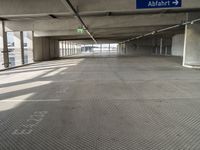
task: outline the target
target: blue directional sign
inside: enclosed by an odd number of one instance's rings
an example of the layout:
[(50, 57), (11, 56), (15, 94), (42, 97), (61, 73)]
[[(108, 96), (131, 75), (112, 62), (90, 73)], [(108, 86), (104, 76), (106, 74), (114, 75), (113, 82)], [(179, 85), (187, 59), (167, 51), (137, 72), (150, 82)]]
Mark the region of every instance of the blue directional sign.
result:
[(182, 7), (182, 0), (137, 0), (137, 9), (143, 9), (158, 8), (171, 8)]

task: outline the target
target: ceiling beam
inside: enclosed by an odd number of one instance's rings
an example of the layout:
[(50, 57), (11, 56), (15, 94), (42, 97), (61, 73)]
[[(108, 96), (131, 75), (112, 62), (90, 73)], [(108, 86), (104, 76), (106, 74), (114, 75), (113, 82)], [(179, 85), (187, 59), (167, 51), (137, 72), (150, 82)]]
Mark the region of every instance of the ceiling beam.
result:
[(94, 42), (97, 43), (96, 39), (94, 37), (90, 32), (87, 26), (82, 19), (79, 14), (74, 7), (70, 1), (71, 0), (61, 0), (64, 5), (68, 8), (68, 6), (69, 6), (71, 10), (77, 18), (82, 25), (83, 25), (84, 29)]
[[(89, 25), (90, 31), (96, 32), (96, 29), (105, 29), (110, 30), (115, 29), (128, 28), (141, 27), (150, 26), (154, 27), (155, 26), (164, 26), (162, 25), (168, 26), (178, 24), (186, 20), (186, 16), (185, 12), (180, 14), (164, 14), (148, 15), (128, 16), (124, 16), (116, 17), (118, 16), (97, 17), (85, 17), (83, 18), (85, 23)], [(77, 20), (73, 18), (68, 18), (70, 19), (57, 19), (41, 20), (11, 21), (7, 21), (5, 22), (6, 28), (7, 26), (6, 31), (26, 31), (30, 30), (35, 31), (47, 31), (54, 30), (52, 31), (59, 30), (75, 30), (79, 27), (80, 27), (78, 20)]]

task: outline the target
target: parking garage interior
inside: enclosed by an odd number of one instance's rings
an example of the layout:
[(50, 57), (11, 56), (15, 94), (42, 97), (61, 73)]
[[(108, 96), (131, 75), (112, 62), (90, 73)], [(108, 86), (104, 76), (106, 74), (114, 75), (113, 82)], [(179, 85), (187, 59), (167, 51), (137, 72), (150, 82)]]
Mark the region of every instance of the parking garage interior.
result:
[(196, 150), (200, 149), (200, 124), (199, 120), (200, 104), (200, 1), (196, 0), (142, 0), (115, 0), (111, 1), (103, 0), (96, 1), (92, 0), (36, 0), (32, 1), (22, 0), (15, 1), (11, 0), (0, 0), (0, 137), (0, 150), (107, 150)]

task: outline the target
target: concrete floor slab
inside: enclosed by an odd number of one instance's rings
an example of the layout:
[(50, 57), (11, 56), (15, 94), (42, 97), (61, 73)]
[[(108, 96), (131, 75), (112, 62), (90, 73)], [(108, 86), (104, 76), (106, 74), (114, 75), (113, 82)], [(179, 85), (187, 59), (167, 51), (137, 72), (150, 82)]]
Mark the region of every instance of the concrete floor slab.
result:
[(86, 150), (95, 149), (102, 150), (109, 149), (118, 150), (142, 149), (146, 150), (151, 149), (175, 150), (179, 149), (184, 150), (195, 150), (200, 149), (200, 93), (200, 71), (181, 67), (181, 58), (173, 57), (120, 57), (118, 58), (89, 58), (69, 59), (54, 61), (44, 62), (16, 69), (0, 72), (0, 149), (5, 150), (64, 150), (68, 149), (73, 150), (82, 149)]

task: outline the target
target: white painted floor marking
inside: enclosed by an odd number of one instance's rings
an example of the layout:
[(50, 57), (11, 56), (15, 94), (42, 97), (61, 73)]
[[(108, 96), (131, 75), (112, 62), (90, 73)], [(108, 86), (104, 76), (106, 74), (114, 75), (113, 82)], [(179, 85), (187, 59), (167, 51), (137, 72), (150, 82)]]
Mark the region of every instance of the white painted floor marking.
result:
[(48, 113), (48, 111), (37, 111), (35, 112), (31, 115), (30, 116), (26, 121), (26, 122), (19, 127), (20, 128), (15, 129), (12, 133), (12, 135), (28, 135), (32, 133), (34, 128), (36, 128), (39, 124), (40, 123), (42, 122), (44, 118)]

